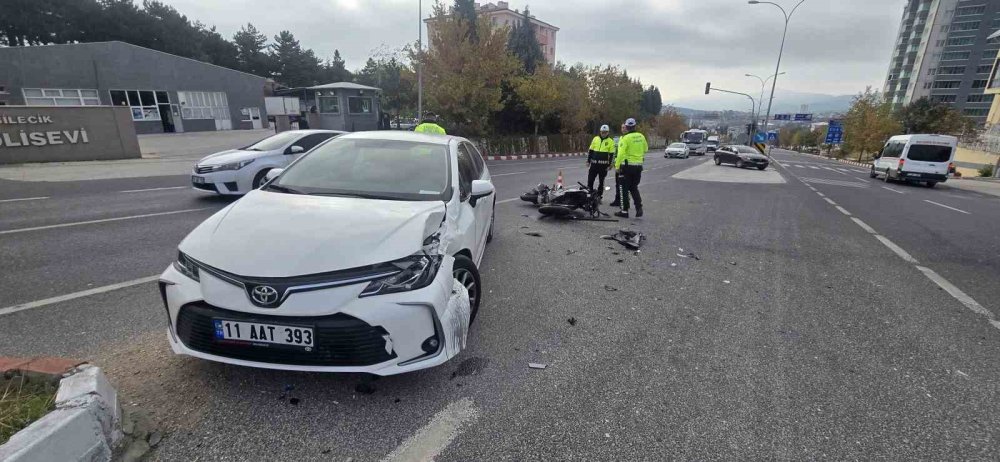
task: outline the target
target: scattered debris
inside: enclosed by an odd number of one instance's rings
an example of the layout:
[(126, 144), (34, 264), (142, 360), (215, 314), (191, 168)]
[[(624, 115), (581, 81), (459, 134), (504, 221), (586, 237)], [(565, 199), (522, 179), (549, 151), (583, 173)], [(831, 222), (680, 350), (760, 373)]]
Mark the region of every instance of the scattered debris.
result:
[(617, 261), (616, 259), (617, 263), (621, 263), (625, 261), (624, 259), (617, 259)]
[(601, 236), (602, 239), (613, 240), (623, 245), (627, 248), (633, 250), (639, 250), (645, 240), (645, 236), (641, 233), (635, 231), (625, 230), (624, 229), (613, 235), (607, 235)]
[(618, 289), (614, 287), (607, 285), (604, 286), (605, 290), (610, 292), (617, 291)]
[(394, 403), (400, 403), (401, 401), (401, 399), (399, 398), (395, 398), (394, 401)]
[(734, 266), (738, 264), (734, 261), (730, 261), (729, 263), (730, 265), (734, 265)]
[(567, 321), (571, 326), (575, 326), (577, 324), (577, 320), (575, 317), (571, 317), (567, 319)]
[(569, 255), (575, 254), (577, 252), (574, 250), (567, 250), (566, 253), (567, 257)]
[(723, 283), (725, 284), (729, 284), (732, 283), (728, 280), (724, 280)]
[(298, 405), (300, 403), (300, 399), (298, 398), (294, 398), (294, 397), (289, 399), (289, 404), (293, 405), (294, 406)]
[(520, 229), (530, 229), (530, 226), (521, 226)]
[(671, 268), (672, 267), (676, 267), (678, 265), (675, 263), (670, 263)]
[(605, 433), (604, 436), (605, 438), (609, 438), (612, 436), (608, 433)]
[(543, 237), (543, 235), (541, 233), (537, 232), (528, 232), (523, 234), (534, 237)]
[(546, 364), (538, 363), (529, 363), (529, 368), (534, 369), (546, 369), (547, 365)]
[(676, 255), (679, 257), (684, 258), (689, 258), (697, 260), (701, 261), (700, 260), (700, 259), (697, 255), (692, 252), (690, 252), (686, 254), (677, 253)]
[(684, 249), (682, 248), (678, 248), (679, 253), (680, 252), (684, 252)]
[(464, 377), (476, 375), (486, 368), (490, 362), (487, 358), (477, 357), (472, 357), (462, 361), (451, 375), (452, 380), (459, 377)]
[(968, 378), (969, 376), (968, 374), (963, 372), (964, 371), (958, 370), (956, 368), (955, 372), (956, 374), (961, 376), (965, 378)]

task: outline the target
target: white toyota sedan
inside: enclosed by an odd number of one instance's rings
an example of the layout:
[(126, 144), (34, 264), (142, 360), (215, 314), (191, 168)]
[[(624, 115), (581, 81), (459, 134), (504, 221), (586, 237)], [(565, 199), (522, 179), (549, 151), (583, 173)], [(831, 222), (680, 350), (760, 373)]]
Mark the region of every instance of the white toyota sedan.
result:
[(273, 169), (286, 167), (304, 153), (333, 137), (346, 133), (341, 131), (325, 130), (296, 130), (279, 133), (242, 148), (224, 151), (210, 155), (202, 159), (196, 164), (191, 180), (194, 188), (226, 195), (242, 195), (261, 186), (268, 172)]
[(395, 131), (346, 134), (321, 145), (283, 170), (272, 170), (265, 185), (223, 209), (194, 229), (180, 244), (177, 260), (160, 276), (160, 287), (169, 320), (169, 341), (174, 353), (230, 364), (285, 370), (395, 374), (441, 365), (461, 351), (484, 294), (477, 267), (491, 238), (496, 197), (490, 174), (477, 148), (464, 138)]

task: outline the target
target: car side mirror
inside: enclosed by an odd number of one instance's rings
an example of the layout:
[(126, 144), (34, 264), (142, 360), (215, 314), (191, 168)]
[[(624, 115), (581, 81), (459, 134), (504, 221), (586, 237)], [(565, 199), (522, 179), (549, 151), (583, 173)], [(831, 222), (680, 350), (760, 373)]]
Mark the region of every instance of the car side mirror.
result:
[(264, 181), (265, 183), (271, 181), (275, 178), (279, 176), (284, 170), (283, 168), (275, 168), (270, 170), (265, 174)]
[(300, 154), (306, 151), (305, 150), (302, 146), (298, 145), (294, 145), (289, 148), (289, 154)]
[(476, 207), (478, 201), (493, 194), (495, 190), (494, 186), (490, 181), (482, 180), (474, 180), (472, 183), (472, 189), (470, 197), (470, 204), (472, 207)]

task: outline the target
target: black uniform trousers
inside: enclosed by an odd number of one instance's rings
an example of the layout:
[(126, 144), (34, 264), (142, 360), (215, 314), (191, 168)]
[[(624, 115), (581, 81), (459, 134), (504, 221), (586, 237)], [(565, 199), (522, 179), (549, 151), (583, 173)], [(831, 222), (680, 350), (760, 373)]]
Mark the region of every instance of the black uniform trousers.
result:
[(594, 190), (594, 185), (595, 179), (599, 179), (599, 188), (596, 190), (597, 194), (602, 195), (605, 187), (605, 180), (609, 169), (609, 165), (600, 165), (592, 163), (589, 168), (587, 185), (589, 189)]
[(621, 195), (621, 207), (623, 211), (628, 211), (630, 207), (630, 196), (637, 208), (642, 208), (642, 200), (639, 191), (639, 186), (641, 179), (641, 174), (643, 169), (643, 165), (634, 165), (622, 164), (619, 172), (620, 176), (619, 190)]

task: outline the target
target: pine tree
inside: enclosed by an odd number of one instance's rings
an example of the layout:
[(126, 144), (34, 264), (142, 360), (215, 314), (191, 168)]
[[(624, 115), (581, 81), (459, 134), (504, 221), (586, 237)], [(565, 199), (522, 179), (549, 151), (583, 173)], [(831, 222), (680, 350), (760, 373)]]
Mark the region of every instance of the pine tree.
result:
[(539, 64), (545, 64), (545, 59), (533, 27), (532, 27), (529, 9), (525, 8), (521, 20), (515, 23), (508, 40), (508, 48), (512, 54), (516, 56), (521, 62), (524, 70), (527, 74), (534, 74)]
[(252, 74), (262, 76), (269, 76), (272, 70), (270, 60), (267, 54), (267, 37), (257, 29), (250, 22), (234, 34), (233, 41), (236, 48), (236, 58), (239, 69)]
[(467, 37), (474, 43), (478, 41), (477, 24), (478, 17), (475, 2), (475, 0), (455, 0), (453, 8), (453, 13), (467, 29)]

